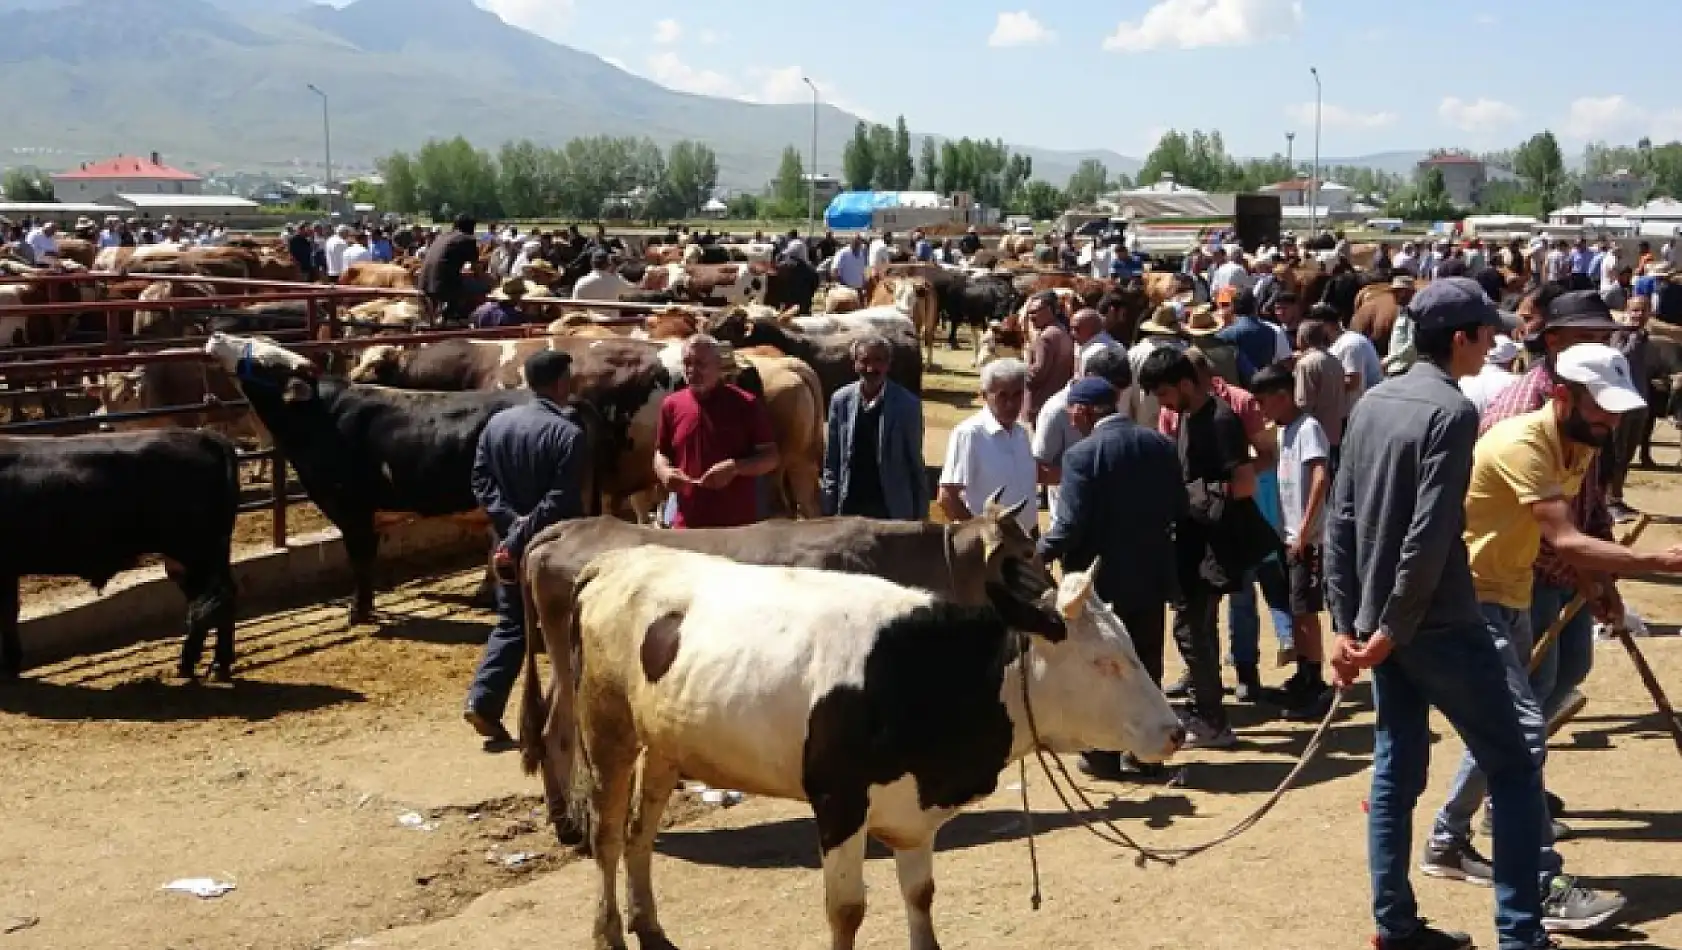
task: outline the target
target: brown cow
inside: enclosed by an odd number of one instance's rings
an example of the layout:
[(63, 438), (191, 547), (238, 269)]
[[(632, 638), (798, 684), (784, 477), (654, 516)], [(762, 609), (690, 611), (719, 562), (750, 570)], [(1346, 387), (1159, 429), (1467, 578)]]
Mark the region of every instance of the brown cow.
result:
[[(175, 338), (192, 334), (203, 335), (207, 332), (203, 324), (203, 313), (196, 315), (184, 309), (154, 310), (136, 308), (132, 331), (135, 336), (158, 338)], [(216, 296), (215, 288), (208, 284), (196, 282), (155, 281), (145, 288), (138, 297), (139, 302), (151, 302)]]
[[(219, 365), (207, 361), (151, 363), (128, 371), (109, 373), (87, 388), (88, 395), (100, 403), (92, 415), (99, 416), (167, 408), (203, 405), (205, 410), (188, 414), (108, 422), (103, 426), (118, 432), (172, 428), (210, 428), (246, 448), (268, 449), (272, 444), (269, 434), (255, 414), (242, 407), (216, 408), (217, 403), (241, 403), (245, 398), (233, 378)], [(199, 349), (165, 349), (161, 353), (200, 353)]]
[(795, 357), (746, 354), (738, 356), (757, 371), (763, 390), (763, 402), (770, 417), (778, 451), (778, 467), (768, 475), (775, 490), (772, 496), (773, 514), (780, 517), (816, 518), (822, 515), (819, 483), (825, 446), (825, 404), (821, 384), (814, 370)]
[(1407, 303), (1413, 293), (1412, 289), (1398, 289), (1391, 284), (1379, 283), (1363, 287), (1357, 294), (1353, 316), (1349, 328), (1369, 338), (1380, 355), (1388, 353), (1391, 335), (1401, 310)]
[(413, 269), (401, 265), (373, 262), (355, 262), (348, 266), (337, 282), (343, 286), (389, 289), (413, 289), (417, 286)]
[(798, 521), (771, 521), (738, 528), (671, 531), (632, 526), (609, 518), (576, 519), (548, 527), (530, 541), (522, 565), (527, 624), (526, 672), (519, 733), (526, 772), (542, 771), (551, 820), (562, 843), (578, 841), (578, 831), (567, 815), (568, 790), (560, 781), (561, 767), (572, 752), (571, 713), (554, 702), (561, 690), (545, 697), (537, 672), (537, 653), (546, 651), (558, 671), (557, 658), (570, 656), (573, 585), (586, 564), (601, 553), (649, 544), (720, 555), (743, 563), (813, 568), (877, 576), (972, 606), (987, 603), (986, 585), (1018, 576), (1052, 586), (1031, 539), (1015, 517), (1028, 498), (1004, 508), (996, 492), (979, 516), (952, 526), (846, 517)]
[[(905, 303), (910, 303), (910, 312), (906, 314), (922, 342), (925, 353), (925, 365), (931, 369), (937, 368), (933, 354), (939, 327), (940, 307), (932, 282), (927, 277), (889, 273), (876, 282), (868, 303), (869, 307), (899, 307)], [(908, 285), (911, 289), (909, 300), (903, 295), (901, 288)]]

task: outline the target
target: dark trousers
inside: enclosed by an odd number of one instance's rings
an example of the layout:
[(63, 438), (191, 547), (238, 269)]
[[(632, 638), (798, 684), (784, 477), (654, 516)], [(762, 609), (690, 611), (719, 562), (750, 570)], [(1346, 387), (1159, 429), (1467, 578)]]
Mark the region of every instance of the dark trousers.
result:
[(1623, 504), (1623, 493), (1629, 469), (1647, 431), (1646, 422), (1647, 410), (1637, 410), (1621, 415), (1612, 443), (1602, 450), (1599, 457), (1600, 474), (1607, 489), (1608, 502)]
[(1138, 657), (1155, 684), (1161, 686), (1163, 679), (1165, 644), (1165, 605), (1159, 603), (1150, 607), (1127, 611), (1119, 615), (1132, 641)]
[(495, 587), (495, 604), (498, 618), (487, 640), (468, 692), (467, 707), (491, 719), (501, 719), (522, 666), (525, 647), (525, 621), (521, 586), (498, 583)]
[(1185, 584), (1180, 599), (1175, 603), (1174, 639), (1188, 670), (1189, 704), (1193, 714), (1218, 727), (1227, 725), (1222, 702), (1223, 691), (1221, 678), (1218, 621), (1219, 592), (1200, 580), (1193, 580)]

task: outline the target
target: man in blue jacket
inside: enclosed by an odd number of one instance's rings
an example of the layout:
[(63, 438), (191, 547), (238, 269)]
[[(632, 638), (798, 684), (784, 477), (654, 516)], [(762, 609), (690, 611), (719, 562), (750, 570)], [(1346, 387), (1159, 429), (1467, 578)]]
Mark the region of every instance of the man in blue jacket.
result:
[(928, 516), (929, 492), (922, 451), (923, 423), (919, 398), (887, 378), (891, 349), (887, 339), (874, 335), (856, 339), (851, 348), (858, 380), (839, 389), (831, 398), (821, 490), (825, 515), (856, 515), (882, 519), (920, 521)]
[(472, 475), (472, 489), (489, 516), (498, 540), (498, 579), (495, 594), (498, 619), (490, 634), (467, 696), (464, 718), (492, 746), (504, 746), (512, 740), (500, 721), (524, 658), (525, 626), (517, 566), (530, 539), (547, 526), (582, 514), (581, 484), (588, 449), (583, 433), (564, 408), (570, 392), (570, 355), (542, 350), (524, 363), (525, 380), (536, 397), (532, 402), (503, 411), (491, 419), (479, 439)]
[[(1121, 389), (1114, 377), (1085, 376), (1070, 387), (1067, 399), (1070, 419), (1086, 437), (1063, 453), (1061, 487), (1050, 528), (1039, 544), (1045, 560), (1060, 560), (1065, 571), (1084, 570), (1101, 557), (1095, 590), (1099, 598), (1112, 606), (1130, 634), (1142, 663), (1159, 686), (1163, 675), (1165, 608), (1177, 589), (1174, 524), (1188, 509), (1187, 493), (1175, 444), (1159, 433), (1141, 427), (1117, 409)], [(1139, 763), (1124, 763), (1119, 752), (1086, 752), (1082, 769), (1098, 778), (1121, 778), (1125, 771), (1148, 772)]]

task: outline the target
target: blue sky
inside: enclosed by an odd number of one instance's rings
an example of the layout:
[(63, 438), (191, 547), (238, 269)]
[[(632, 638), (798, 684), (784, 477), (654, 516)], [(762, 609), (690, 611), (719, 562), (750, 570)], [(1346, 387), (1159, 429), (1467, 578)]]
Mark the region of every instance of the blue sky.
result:
[(764, 102), (809, 102), (801, 75), (813, 76), (829, 101), (879, 120), (903, 113), (915, 131), (993, 137), (1050, 148), (1106, 148), (1141, 158), (1166, 127), (1220, 129), (1237, 155), (1283, 152), (1285, 132), (1295, 131), (1298, 157), (1311, 148), (1315, 86), (1308, 67), (1317, 65), (1324, 84), (1322, 154), (1346, 156), (1439, 146), (1506, 147), (1543, 128), (1551, 128), (1573, 154), (1588, 140), (1682, 139), (1682, 107), (1673, 106), (1682, 68), (1655, 38), (1682, 35), (1682, 0), (1620, 0), (1602, 5), (1543, 0), (1528, 2), (1413, 0), (1403, 4), (1334, 0), (1010, 0), (1002, 6), (952, 0), (762, 3), (704, 0), (610, 4), (604, 0), (476, 0), (512, 23), (609, 60), (673, 88)]

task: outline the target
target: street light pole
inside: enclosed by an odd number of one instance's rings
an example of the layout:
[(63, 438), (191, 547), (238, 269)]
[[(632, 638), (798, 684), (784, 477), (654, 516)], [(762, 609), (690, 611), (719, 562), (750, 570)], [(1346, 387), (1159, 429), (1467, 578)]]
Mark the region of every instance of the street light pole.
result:
[(332, 172), (329, 102), (328, 95), (314, 84), (309, 84), (308, 88), (321, 98), (323, 111), (324, 139), (324, 165), (328, 209), (329, 214), (334, 210), (333, 171)]
[(817, 167), (819, 100), (819, 91), (813, 82), (807, 77), (802, 77), (804, 82), (812, 90), (813, 102), (811, 164), (808, 173), (809, 192), (808, 201), (807, 231), (809, 240), (815, 228), (815, 202)]
[(1296, 175), (1293, 158), (1293, 152), (1295, 131), (1286, 131), (1285, 136), (1287, 143), (1287, 157), (1288, 177), (1294, 179)]
[(1317, 236), (1319, 181), (1320, 144), (1321, 134), (1322, 102), (1322, 83), (1316, 67), (1309, 67), (1316, 87), (1314, 146), (1313, 170), (1310, 184), (1311, 204), (1311, 219), (1310, 230), (1311, 238)]

